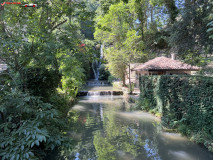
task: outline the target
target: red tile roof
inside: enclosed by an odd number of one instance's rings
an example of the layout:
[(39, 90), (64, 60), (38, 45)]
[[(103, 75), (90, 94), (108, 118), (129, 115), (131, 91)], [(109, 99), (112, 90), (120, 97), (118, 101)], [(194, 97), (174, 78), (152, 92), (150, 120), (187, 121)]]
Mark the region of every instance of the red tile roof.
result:
[(156, 58), (151, 60), (143, 64), (138, 66), (133, 69), (133, 70), (137, 71), (135, 70), (200, 70), (201, 68), (196, 66), (192, 66), (188, 64), (182, 62), (178, 60), (174, 60), (170, 58), (164, 57), (158, 57)]

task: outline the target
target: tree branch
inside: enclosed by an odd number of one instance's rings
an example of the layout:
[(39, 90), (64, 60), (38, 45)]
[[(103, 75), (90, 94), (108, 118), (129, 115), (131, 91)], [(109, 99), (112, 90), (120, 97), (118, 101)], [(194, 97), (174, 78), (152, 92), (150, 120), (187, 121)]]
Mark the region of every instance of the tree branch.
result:
[(65, 20), (61, 22), (52, 28), (51, 31), (52, 31), (58, 27), (68, 21), (66, 20)]

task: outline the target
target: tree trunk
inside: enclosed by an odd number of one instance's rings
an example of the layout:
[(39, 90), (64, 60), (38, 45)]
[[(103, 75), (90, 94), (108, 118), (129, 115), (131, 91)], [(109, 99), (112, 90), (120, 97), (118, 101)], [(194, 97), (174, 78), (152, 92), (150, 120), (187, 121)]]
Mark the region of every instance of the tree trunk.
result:
[(132, 89), (131, 80), (131, 76), (130, 78), (131, 74), (130, 64), (128, 65), (129, 69), (129, 77), (128, 75), (129, 79), (129, 84), (130, 94), (132, 94)]
[(125, 76), (123, 79), (123, 86), (126, 86), (125, 80)]
[(141, 29), (142, 37), (142, 41), (144, 41), (144, 29), (143, 28), (144, 24), (141, 20)]
[(153, 16), (153, 6), (151, 6), (151, 12), (150, 10), (151, 14), (151, 22), (152, 24), (154, 19)]

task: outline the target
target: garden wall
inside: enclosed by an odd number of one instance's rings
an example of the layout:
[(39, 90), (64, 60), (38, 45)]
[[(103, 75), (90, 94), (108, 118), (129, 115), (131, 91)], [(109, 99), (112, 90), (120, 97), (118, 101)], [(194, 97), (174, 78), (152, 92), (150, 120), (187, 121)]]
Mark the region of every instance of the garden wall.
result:
[(160, 113), (162, 117), (162, 121), (170, 127), (173, 128), (177, 128), (179, 132), (191, 137), (195, 142), (203, 144), (211, 151), (213, 151), (213, 78), (209, 77), (195, 76), (174, 76), (164, 75), (162, 76), (144, 76), (140, 77), (140, 91), (141, 91), (139, 103), (139, 107), (144, 110), (149, 111), (156, 113)]

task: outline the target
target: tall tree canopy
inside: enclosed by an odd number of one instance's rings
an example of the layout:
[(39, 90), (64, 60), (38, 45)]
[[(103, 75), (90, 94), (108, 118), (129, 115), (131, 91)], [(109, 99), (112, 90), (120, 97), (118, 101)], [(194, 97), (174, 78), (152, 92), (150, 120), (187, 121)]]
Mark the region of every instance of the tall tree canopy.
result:
[(20, 7), (20, 5), (0, 5), (0, 63), (6, 63), (9, 69), (0, 74), (0, 144), (0, 159), (43, 159), (47, 152), (58, 147), (69, 146), (70, 141), (64, 134), (67, 129), (68, 124), (67, 113), (70, 107), (71, 100), (75, 97), (78, 91), (88, 78), (91, 66), (90, 64), (96, 56), (95, 43), (92, 41), (93, 37), (94, 27), (90, 26), (94, 22), (93, 18), (96, 7), (92, 8), (86, 1), (79, 1), (41, 0), (36, 2), (38, 7)]
[[(150, 58), (157, 56), (163, 53), (168, 55), (172, 52), (176, 52), (179, 58), (194, 65), (205, 65), (209, 62), (204, 59), (207, 55), (211, 55), (213, 50), (212, 46), (213, 46), (211, 38), (212, 28), (212, 9), (213, 5), (210, 0), (204, 0), (202, 1), (194, 0), (129, 0), (127, 1), (108, 1), (106, 6), (103, 10), (103, 1), (100, 1), (96, 18), (95, 39), (101, 43), (105, 43), (106, 53), (109, 64), (112, 62), (109, 61), (116, 60), (111, 63), (118, 63), (119, 62), (127, 66), (128, 63), (143, 62)], [(135, 53), (140, 55), (140, 59), (131, 58), (131, 62), (129, 57), (122, 55), (130, 55), (130, 52), (133, 58)], [(127, 39), (128, 39), (133, 42), (128, 44)], [(116, 76), (123, 79), (120, 74)], [(119, 58), (109, 58), (110, 56)], [(135, 31), (135, 37), (133, 36)], [(129, 38), (127, 36), (131, 34)], [(110, 66), (116, 66), (115, 64)]]

